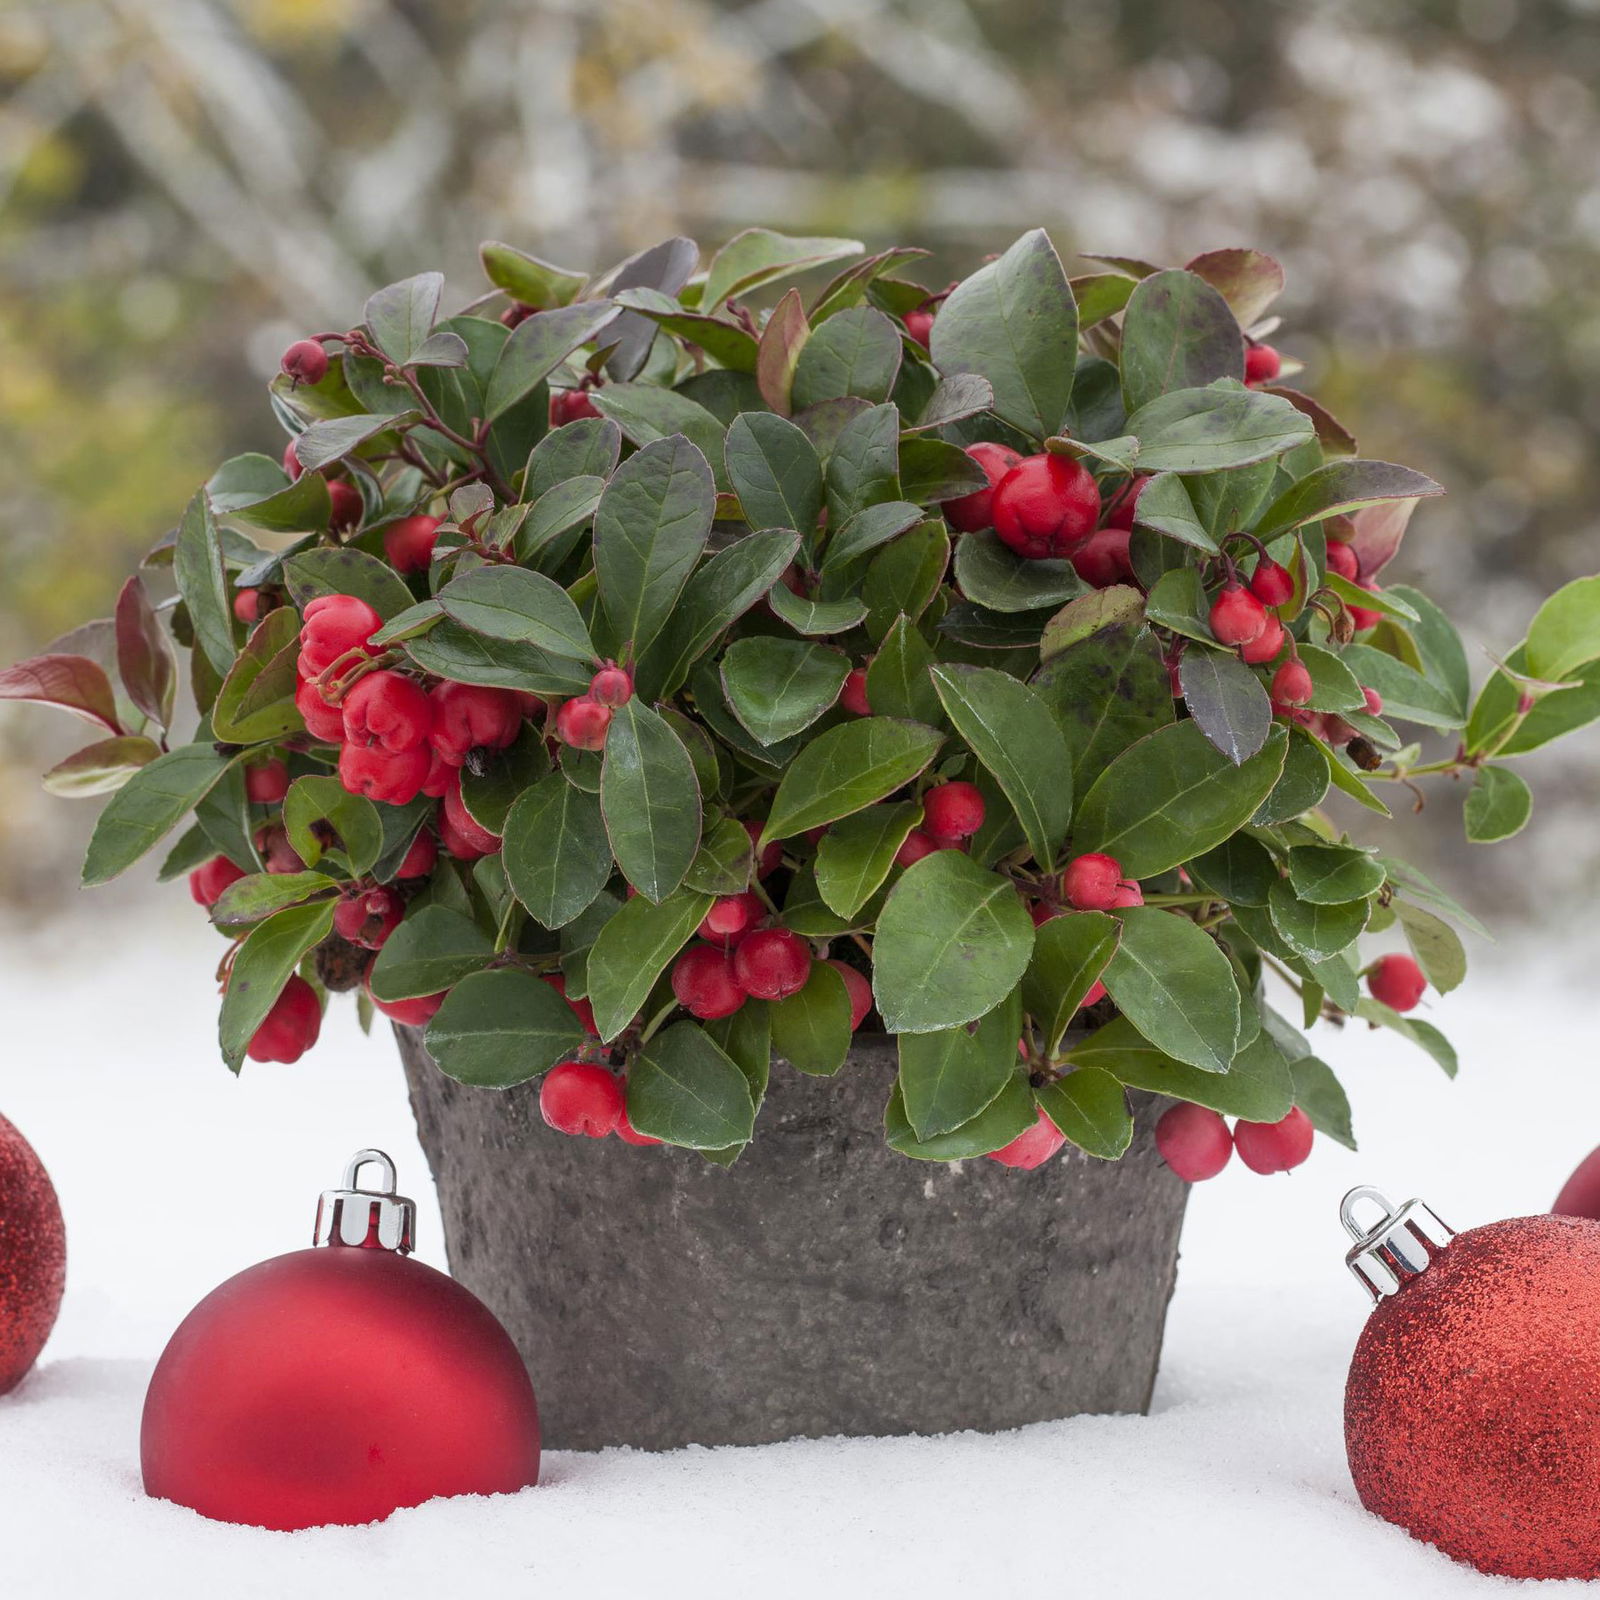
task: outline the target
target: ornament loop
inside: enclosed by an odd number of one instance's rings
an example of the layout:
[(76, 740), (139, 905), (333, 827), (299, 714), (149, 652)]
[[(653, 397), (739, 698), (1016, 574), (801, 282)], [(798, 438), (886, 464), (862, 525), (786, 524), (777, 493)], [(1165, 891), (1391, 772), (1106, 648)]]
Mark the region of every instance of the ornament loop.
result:
[[(1340, 1205), (1340, 1220), (1356, 1243), (1345, 1256), (1346, 1264), (1375, 1302), (1393, 1294), (1430, 1265), (1434, 1255), (1446, 1247), (1456, 1234), (1419, 1199), (1413, 1198), (1396, 1208), (1382, 1192), (1370, 1186), (1359, 1186), (1346, 1193)], [(1365, 1230), (1355, 1217), (1356, 1207), (1364, 1202), (1377, 1206), (1380, 1216), (1375, 1225)]]
[[(388, 1249), (404, 1255), (414, 1250), (415, 1202), (397, 1193), (397, 1171), (391, 1158), (382, 1150), (367, 1148), (355, 1152), (345, 1168), (343, 1187), (324, 1191), (319, 1200), (314, 1231), (314, 1244)], [(369, 1164), (379, 1167), (381, 1188), (361, 1188), (358, 1181), (361, 1169)]]

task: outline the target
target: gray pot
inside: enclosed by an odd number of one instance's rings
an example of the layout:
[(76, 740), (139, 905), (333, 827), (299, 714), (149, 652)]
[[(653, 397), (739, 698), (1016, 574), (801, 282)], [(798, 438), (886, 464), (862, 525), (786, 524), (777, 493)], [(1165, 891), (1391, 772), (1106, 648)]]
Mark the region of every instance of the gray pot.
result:
[(798, 1436), (871, 1435), (1000, 1429), (1071, 1414), (1145, 1411), (1155, 1378), (1187, 1189), (1155, 1155), (1149, 1097), (1137, 1097), (1139, 1133), (1123, 1161), (1103, 1163), (1071, 1148), (1032, 1173), (980, 1159), (949, 1165), (905, 1159), (883, 1144), (882, 1114), (894, 1073), (894, 1045), (881, 1037), (861, 1039), (837, 1078), (808, 1078), (777, 1062), (754, 1144), (730, 1170), (686, 1151), (560, 1136), (541, 1121), (535, 1085), (501, 1093), (463, 1087), (436, 1070), (416, 1030), (396, 1028), (421, 1139), (438, 1185), (451, 1271), (503, 1320), (533, 1374), (549, 1448), (754, 1444)]

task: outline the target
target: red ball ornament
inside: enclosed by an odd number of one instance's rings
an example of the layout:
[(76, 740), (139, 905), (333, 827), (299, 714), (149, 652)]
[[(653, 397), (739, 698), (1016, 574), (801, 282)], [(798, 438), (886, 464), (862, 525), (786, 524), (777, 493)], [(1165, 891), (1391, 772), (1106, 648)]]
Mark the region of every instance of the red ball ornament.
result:
[[(1376, 1302), (1356, 1348), (1344, 1397), (1347, 1452), (1355, 1488), (1367, 1509), (1486, 1573), (1523, 1578), (1600, 1577), (1600, 1222), (1545, 1214), (1497, 1222), (1457, 1235), (1417, 1199), (1395, 1208), (1377, 1191), (1362, 1187), (1345, 1196), (1340, 1217), (1357, 1242), (1345, 1259)], [(1380, 1208), (1378, 1221), (1364, 1229), (1352, 1214), (1362, 1203)]]
[[(438, 1496), (514, 1492), (538, 1482), (540, 1431), (534, 1390), (511, 1339), (482, 1302), (448, 1276), (412, 1259), (415, 1205), (395, 1192), (394, 1164), (381, 1151), (366, 1149), (352, 1157), (341, 1188), (324, 1192), (318, 1207), (314, 1247), (279, 1256), (242, 1272), (209, 1294), (180, 1325), (157, 1364), (144, 1406), (141, 1447), (145, 1491), (218, 1520), (279, 1530), (371, 1522)], [(372, 1163), (384, 1174), (380, 1190), (357, 1188), (359, 1170)]]
[(32, 1367), (55, 1324), (65, 1285), (65, 1228), (55, 1191), (41, 1160), (20, 1132), (4, 1117), (0, 1115), (0, 1396), (14, 1388)]

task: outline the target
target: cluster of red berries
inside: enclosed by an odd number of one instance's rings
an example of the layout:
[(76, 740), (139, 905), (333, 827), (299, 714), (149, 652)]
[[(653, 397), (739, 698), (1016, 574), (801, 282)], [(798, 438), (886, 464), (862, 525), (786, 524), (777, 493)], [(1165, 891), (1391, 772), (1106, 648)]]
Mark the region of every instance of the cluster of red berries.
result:
[(627, 703), (633, 695), (633, 680), (630, 672), (608, 661), (594, 674), (587, 693), (564, 701), (555, 712), (556, 736), (570, 748), (595, 752), (604, 748), (614, 709)]
[(803, 989), (810, 976), (814, 954), (805, 940), (787, 928), (763, 925), (767, 907), (758, 895), (748, 891), (716, 900), (698, 929), (699, 940), (678, 956), (671, 973), (672, 992), (683, 1007), (700, 1020), (715, 1020), (734, 1014), (748, 999), (783, 1000)]
[(970, 782), (957, 780), (934, 785), (923, 796), (923, 816), (921, 824), (910, 831), (894, 858), (896, 866), (906, 867), (940, 850), (964, 850), (969, 839), (982, 828), (987, 810), (982, 793)]
[(1213, 1178), (1225, 1168), (1235, 1151), (1249, 1171), (1264, 1175), (1292, 1171), (1309, 1157), (1314, 1141), (1314, 1127), (1305, 1112), (1297, 1106), (1278, 1122), (1262, 1123), (1239, 1120), (1231, 1131), (1220, 1113), (1189, 1102), (1171, 1106), (1158, 1121), (1155, 1134), (1157, 1148), (1169, 1167), (1184, 1181), (1193, 1183)]

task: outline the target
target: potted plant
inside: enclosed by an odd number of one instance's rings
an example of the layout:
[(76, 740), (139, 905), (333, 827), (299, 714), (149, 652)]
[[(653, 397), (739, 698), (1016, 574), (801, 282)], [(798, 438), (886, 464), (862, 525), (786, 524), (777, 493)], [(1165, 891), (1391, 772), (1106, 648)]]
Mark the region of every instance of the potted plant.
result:
[[(482, 250), (493, 292), (443, 320), (436, 273), (379, 290), (356, 327), (296, 342), (270, 394), (288, 449), (224, 462), (102, 621), (0, 678), (4, 695), (62, 705), (96, 725), (97, 739), (46, 778), (61, 793), (113, 792), (89, 845), (84, 882), (106, 882), (181, 828), (165, 859), (226, 936), (220, 1034), (225, 1061), (294, 1061), (314, 1040), (330, 990), (394, 1020), (457, 1271), (507, 1322), (537, 1377), (554, 1445), (752, 1441), (805, 1433), (941, 1430), (1148, 1403), (1187, 1186), (1237, 1153), (1257, 1171), (1287, 1170), (1321, 1133), (1350, 1143), (1347, 1098), (1302, 1031), (1320, 1020), (1394, 1028), (1453, 1071), (1450, 1045), (1411, 1008), (1462, 980), (1464, 911), (1412, 866), (1364, 841), (1428, 773), (1466, 778), (1469, 838), (1514, 834), (1531, 802), (1509, 761), (1600, 715), (1600, 578), (1563, 588), (1475, 694), (1455, 628), (1421, 592), (1385, 581), (1413, 506), (1439, 487), (1409, 468), (1366, 459), (1265, 338), (1282, 271), (1257, 251), (1217, 250), (1173, 271), (1118, 257), (1072, 280), (1040, 230), (940, 293), (906, 276), (921, 253), (750, 230), (710, 257), (676, 238), (593, 280), (494, 243)], [(187, 655), (198, 726), (179, 712), (175, 645)], [(1410, 948), (1368, 960), (1361, 941), (1387, 931)], [(833, 266), (808, 301), (788, 280)]]

